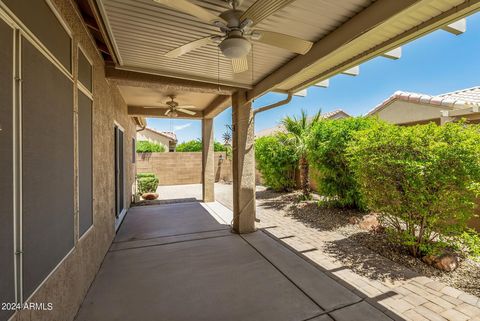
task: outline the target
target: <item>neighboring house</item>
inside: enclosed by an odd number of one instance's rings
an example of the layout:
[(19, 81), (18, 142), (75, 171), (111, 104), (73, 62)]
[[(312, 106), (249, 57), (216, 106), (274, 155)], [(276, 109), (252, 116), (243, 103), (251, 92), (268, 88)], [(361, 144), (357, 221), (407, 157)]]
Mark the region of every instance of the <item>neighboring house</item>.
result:
[(377, 116), (381, 119), (394, 124), (403, 125), (408, 125), (423, 124), (433, 122), (439, 124), (464, 118), (471, 122), (480, 122), (480, 114), (479, 110), (480, 104), (480, 86), (470, 88), (434, 96), (423, 94), (398, 91), (373, 109), (366, 115), (371, 116)]
[[(280, 124), (274, 127), (265, 129), (260, 131), (256, 133), (255, 137), (258, 138), (266, 136), (269, 136), (279, 132), (285, 132), (284, 125)], [(338, 109), (333, 111), (322, 114), (321, 117), (324, 119), (338, 119), (352, 117), (341, 109)]]
[(167, 152), (175, 152), (176, 148), (177, 140), (175, 132), (163, 132), (157, 131), (151, 128), (145, 127), (144, 129), (137, 132), (137, 141), (150, 141), (150, 142), (165, 146)]

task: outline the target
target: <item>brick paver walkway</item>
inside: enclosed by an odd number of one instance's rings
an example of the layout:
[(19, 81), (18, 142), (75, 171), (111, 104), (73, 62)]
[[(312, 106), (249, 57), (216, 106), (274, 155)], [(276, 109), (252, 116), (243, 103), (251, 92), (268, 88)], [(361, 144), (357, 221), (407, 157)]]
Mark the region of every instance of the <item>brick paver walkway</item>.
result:
[[(386, 278), (372, 278), (358, 274), (350, 268), (343, 265), (328, 249), (328, 244), (346, 239), (343, 235), (330, 231), (319, 231), (289, 217), (282, 215), (281, 211), (264, 206), (264, 200), (257, 200), (257, 216), (260, 220), (257, 226), (266, 230), (325, 269), (330, 270), (335, 275), (383, 306), (407, 320), (417, 321), (426, 320), (453, 320), (457, 321), (470, 320), (480, 321), (480, 298), (458, 290), (424, 276), (420, 276), (414, 272), (379, 255), (363, 247), (358, 249), (358, 257), (362, 257), (369, 261), (375, 261), (376, 274), (387, 275), (394, 273), (403, 277), (398, 279)], [(365, 262), (358, 262), (357, 268), (362, 269), (361, 263), (365, 265), (365, 269), (369, 268)]]

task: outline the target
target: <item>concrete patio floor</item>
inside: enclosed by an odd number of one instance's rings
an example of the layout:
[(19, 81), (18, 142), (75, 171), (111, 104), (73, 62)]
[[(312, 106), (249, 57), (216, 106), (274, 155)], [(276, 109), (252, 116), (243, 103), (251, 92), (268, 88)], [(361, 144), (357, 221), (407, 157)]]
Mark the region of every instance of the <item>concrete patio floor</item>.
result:
[(218, 203), (183, 202), (179, 203), (137, 207), (130, 209), (76, 317), (78, 321), (103, 320), (144, 320), (210, 320), (287, 320), (291, 321), (310, 320), (320, 321), (337, 320), (384, 320), (399, 319), (390, 312), (371, 302), (367, 298), (287, 246), (264, 230), (246, 235), (231, 234), (229, 224), (229, 210)]

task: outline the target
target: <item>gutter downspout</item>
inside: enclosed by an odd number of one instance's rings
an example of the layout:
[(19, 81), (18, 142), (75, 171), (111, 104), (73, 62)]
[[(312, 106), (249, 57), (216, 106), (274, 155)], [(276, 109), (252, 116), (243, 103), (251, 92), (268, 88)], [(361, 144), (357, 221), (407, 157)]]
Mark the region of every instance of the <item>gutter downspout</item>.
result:
[(271, 109), (282, 106), (289, 103), (292, 100), (293, 94), (294, 93), (288, 92), (288, 95), (286, 99), (282, 100), (272, 104), (264, 106), (258, 108), (253, 111), (255, 118), (256, 114), (257, 114)]

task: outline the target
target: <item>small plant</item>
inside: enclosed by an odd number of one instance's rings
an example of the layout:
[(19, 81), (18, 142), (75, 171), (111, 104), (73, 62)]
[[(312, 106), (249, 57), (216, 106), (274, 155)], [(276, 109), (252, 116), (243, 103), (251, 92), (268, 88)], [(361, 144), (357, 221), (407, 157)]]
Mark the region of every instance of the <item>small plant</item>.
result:
[(137, 153), (146, 153), (161, 152), (165, 152), (166, 150), (165, 146), (163, 145), (156, 144), (149, 141), (138, 141), (136, 144), (136, 149)]
[(295, 178), (295, 171), (298, 165), (298, 158), (295, 152), (295, 147), (290, 144), (285, 133), (273, 136), (265, 136), (260, 138), (255, 141), (255, 156), (258, 170), (260, 171), (265, 182), (265, 185), (277, 191), (288, 191), (294, 189), (296, 185)]
[(140, 194), (149, 193), (155, 193), (158, 187), (159, 181), (159, 179), (152, 173), (140, 173), (138, 174), (137, 175), (137, 181), (138, 191)]

